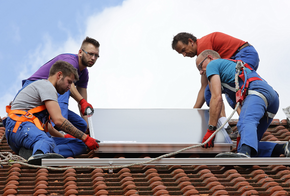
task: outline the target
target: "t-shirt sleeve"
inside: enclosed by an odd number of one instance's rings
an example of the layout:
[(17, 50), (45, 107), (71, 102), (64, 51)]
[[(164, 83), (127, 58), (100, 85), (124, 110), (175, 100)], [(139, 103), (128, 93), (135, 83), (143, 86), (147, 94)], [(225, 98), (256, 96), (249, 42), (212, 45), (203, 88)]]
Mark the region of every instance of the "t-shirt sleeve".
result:
[(213, 75), (217, 75), (221, 74), (219, 72), (219, 66), (217, 65), (217, 61), (212, 61), (207, 65), (206, 72), (207, 78), (208, 78)]

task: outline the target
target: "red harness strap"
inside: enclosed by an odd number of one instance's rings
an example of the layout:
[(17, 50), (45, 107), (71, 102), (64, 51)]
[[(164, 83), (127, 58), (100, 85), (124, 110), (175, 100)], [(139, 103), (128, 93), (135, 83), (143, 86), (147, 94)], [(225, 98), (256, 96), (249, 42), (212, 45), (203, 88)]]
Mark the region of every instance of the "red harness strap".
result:
[[(6, 112), (8, 113), (8, 117), (12, 118), (11, 119), (16, 121), (15, 128), (14, 126), (13, 132), (16, 133), (17, 131), (17, 130), (22, 122), (30, 122), (34, 124), (38, 129), (48, 131), (48, 127), (44, 125), (46, 125), (48, 123), (44, 124), (35, 116), (32, 114), (40, 112), (46, 109), (45, 105), (38, 106), (27, 111), (21, 110), (11, 110), (11, 106), (9, 105), (10, 106), (6, 106)], [(45, 126), (45, 130), (43, 127)], [(19, 116), (20, 115), (22, 116)]]

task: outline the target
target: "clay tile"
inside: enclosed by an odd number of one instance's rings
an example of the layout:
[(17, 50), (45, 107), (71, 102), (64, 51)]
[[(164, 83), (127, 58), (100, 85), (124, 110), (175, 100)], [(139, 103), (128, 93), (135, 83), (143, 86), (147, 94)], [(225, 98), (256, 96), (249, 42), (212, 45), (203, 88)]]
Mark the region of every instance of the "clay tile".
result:
[(67, 173), (73, 172), (71, 173), (76, 173), (76, 170), (72, 168), (68, 168), (70, 169), (66, 169), (64, 173), (65, 176)]
[(210, 173), (212, 172), (208, 169), (204, 169), (200, 170), (197, 174), (200, 176), (204, 174)]
[(44, 180), (42, 181), (47, 181), (48, 179), (46, 176), (42, 175), (41, 175), (36, 178), (36, 182), (40, 181)]
[(196, 195), (200, 195), (198, 191), (195, 189), (192, 189), (188, 190), (184, 193), (182, 194), (185, 196), (191, 196)]
[(281, 129), (277, 131), (276, 132), (277, 135), (282, 135), (284, 133), (290, 132), (285, 128), (283, 129)]
[(272, 196), (284, 196), (289, 194), (285, 191), (283, 190), (279, 190), (281, 191), (275, 191), (275, 192), (270, 195)]
[(36, 182), (35, 186), (39, 186), (37, 185), (42, 184), (48, 185), (48, 182), (43, 180), (39, 180), (41, 181)]
[(249, 182), (245, 181), (242, 181), (237, 183), (233, 186), (235, 189), (239, 189), (240, 187), (249, 185)]
[[(206, 178), (213, 177), (215, 176), (211, 173), (206, 173), (200, 176), (201, 181), (202, 180), (204, 180)], [(231, 175), (233, 175), (232, 173)]]
[(190, 181), (190, 178), (186, 176), (187, 177), (181, 177), (176, 180), (177, 183), (180, 183), (186, 181)]
[(92, 171), (92, 175), (94, 175), (96, 173), (103, 173), (103, 169), (97, 168)]
[(145, 166), (144, 167), (143, 165), (142, 170), (146, 170), (151, 168), (155, 168), (155, 165), (147, 165)]
[(215, 181), (213, 182), (208, 183), (205, 187), (209, 190), (214, 186), (222, 184), (218, 181)]
[(223, 190), (226, 188), (224, 186), (220, 184), (220, 185), (213, 186), (209, 191), (213, 193), (214, 192), (217, 190)]
[(163, 185), (163, 182), (161, 181), (156, 181), (154, 182), (153, 182), (148, 186), (152, 189), (155, 189), (153, 188), (159, 185)]
[(266, 136), (272, 134), (271, 132), (267, 131), (265, 132), (264, 132), (263, 136)]
[(76, 189), (77, 191), (78, 187), (74, 184), (69, 184), (71, 185), (66, 186), (64, 190), (66, 191), (64, 192), (66, 192), (71, 189)]
[(154, 187), (152, 191), (155, 193), (160, 190), (165, 190), (167, 187), (163, 185), (159, 185), (155, 187)]
[(267, 188), (275, 186), (278, 186), (279, 184), (277, 182), (273, 181), (269, 182), (267, 182), (262, 185), (263, 188)]
[(138, 191), (133, 189), (132, 189), (130, 190), (129, 190), (123, 195), (128, 196), (129, 196), (133, 194), (138, 194)]
[(279, 166), (275, 166), (272, 170), (274, 172), (283, 171), (281, 170), (285, 170), (288, 168), (286, 166), (282, 165), (277, 165)]
[(35, 191), (33, 195), (34, 196), (38, 196), (40, 194), (47, 194), (47, 191), (44, 189), (39, 189)]
[(12, 184), (19, 185), (19, 182), (16, 180), (13, 180), (9, 181), (5, 184), (7, 185)]
[(228, 195), (228, 192), (225, 190), (219, 190), (215, 191), (212, 195), (213, 196), (223, 196)]
[(64, 186), (65, 187), (72, 184), (75, 185), (76, 185), (76, 182), (74, 181), (69, 181), (65, 183)]
[(97, 177), (102, 177), (106, 175), (103, 173), (94, 173), (92, 177), (90, 178), (93, 179)]
[(70, 189), (66, 191), (64, 195), (67, 196), (71, 196), (73, 194), (78, 194), (78, 191), (75, 189)]
[(175, 180), (181, 177), (187, 177), (187, 174), (185, 173), (179, 173), (177, 174), (173, 177)]
[(193, 184), (189, 181), (185, 181), (183, 182), (182, 182), (177, 185), (179, 189), (182, 189), (188, 185), (192, 185)]
[(19, 179), (19, 177), (15, 175), (11, 175), (13, 176), (8, 177), (6, 181), (7, 182), (12, 181), (10, 180), (14, 180), (18, 181)]
[(266, 192), (270, 192), (271, 194), (277, 191), (280, 191), (284, 189), (280, 186), (278, 184), (277, 186), (269, 187), (266, 191)]
[(130, 173), (131, 172), (129, 168), (122, 168), (118, 173), (118, 175), (120, 175), (125, 172), (129, 172)]
[(233, 173), (237, 173), (239, 172), (235, 169), (231, 169), (227, 170), (224, 174), (226, 176), (227, 176)]
[(290, 174), (287, 174), (279, 178), (282, 180), (285, 181), (288, 179), (290, 179)]
[(238, 190), (238, 192), (242, 192), (242, 193), (249, 190), (253, 190), (253, 187), (252, 186), (248, 184), (249, 185), (241, 186)]
[(107, 184), (103, 181), (98, 181), (94, 183), (93, 182), (93, 187), (96, 187), (101, 184)]
[(35, 186), (34, 190), (43, 189), (47, 189), (47, 185), (45, 184), (37, 184), (39, 185)]
[(156, 181), (162, 181), (162, 179), (158, 176), (154, 176), (156, 177), (153, 177), (148, 181), (149, 183), (150, 184)]
[(133, 181), (135, 180), (131, 177), (129, 176), (124, 178), (120, 181), (122, 185), (124, 183), (127, 181)]
[(124, 188), (123, 189), (124, 191), (133, 190), (131, 189), (136, 189), (137, 188), (135, 184), (130, 184), (128, 185)]
[(17, 191), (14, 189), (8, 189), (4, 192), (3, 196), (6, 196), (10, 194), (15, 194), (13, 195), (17, 194)]
[(9, 174), (7, 177), (13, 176), (13, 175), (17, 176), (21, 176), (22, 175), (18, 172), (14, 171), (10, 173)]
[(263, 170), (259, 169), (257, 170), (252, 171), (249, 175), (252, 176), (256, 176), (258, 174), (265, 174), (265, 172)]
[(107, 184), (100, 184), (94, 188), (95, 193), (99, 191), (100, 190), (109, 188), (105, 185)]
[(176, 176), (174, 175), (181, 173), (185, 173), (183, 169), (176, 169), (172, 171), (171, 174), (172, 176)]
[(75, 177), (71, 176), (64, 178), (64, 183), (68, 182), (69, 181), (76, 181), (77, 179)]
[(64, 176), (64, 178), (71, 177), (72, 176), (76, 176), (76, 173), (74, 172), (67, 172)]
[(290, 183), (290, 179), (287, 179), (284, 183), (289, 185)]
[(48, 173), (48, 170), (44, 168), (42, 168), (38, 169), (39, 170), (35, 173), (37, 174), (42, 173)]
[(14, 163), (10, 168), (9, 171), (14, 169), (15, 168), (21, 168), (22, 166), (22, 165), (18, 163)]
[(264, 174), (258, 174), (252, 179), (256, 181), (257, 181), (262, 178), (265, 178), (270, 177), (268, 175)]
[(126, 177), (131, 177), (132, 175), (132, 174), (128, 172), (125, 172), (123, 173), (117, 178), (122, 179)]
[(153, 194), (155, 196), (160, 196), (166, 194), (168, 194), (168, 191), (163, 189), (161, 190), (160, 190)]
[(236, 177), (231, 180), (230, 179), (230, 183), (234, 183), (234, 184), (241, 181), (245, 181), (246, 179), (245, 178), (240, 176), (241, 177)]
[(16, 171), (14, 172), (21, 172), (21, 169), (18, 167), (13, 167), (9, 169), (8, 173)]
[(219, 180), (215, 177), (211, 177), (207, 178), (202, 182), (208, 184), (210, 182), (217, 181)]
[(121, 185), (121, 186), (123, 189), (127, 186), (131, 184), (135, 185), (136, 184), (132, 181), (127, 181), (122, 184)]
[(208, 166), (206, 165), (197, 165), (199, 166), (195, 167), (193, 171), (200, 171), (198, 170), (208, 169)]
[(281, 129), (285, 129), (285, 127), (280, 125), (278, 126), (276, 126), (274, 130), (276, 132), (280, 130)]
[(260, 194), (255, 190), (247, 190), (249, 191), (245, 191), (241, 196), (259, 196)]
[(145, 176), (145, 179), (148, 180), (152, 178), (152, 177), (159, 176), (159, 174), (157, 173), (152, 173), (154, 172), (150, 173), (149, 175)]
[(151, 168), (147, 170), (146, 170), (144, 174), (147, 175), (149, 175), (151, 173), (157, 173), (157, 170), (155, 168)]
[(185, 187), (181, 189), (181, 192), (185, 193), (186, 192), (189, 190), (194, 189), (195, 191), (195, 187), (192, 185), (189, 185), (185, 186)]
[(10, 185), (6, 185), (4, 189), (3, 188), (4, 192), (8, 189), (17, 189), (17, 186), (14, 184), (8, 184)]
[(262, 178), (257, 181), (257, 184), (263, 184), (267, 182), (270, 182), (275, 181), (273, 179), (269, 177), (264, 177), (266, 178)]
[(282, 119), (280, 122), (280, 124), (286, 126), (288, 123), (286, 119)]
[(271, 123), (271, 125), (280, 125), (280, 120), (278, 119), (273, 119)]
[(48, 173), (38, 173), (36, 177), (37, 178), (39, 178), (43, 176), (48, 176)]

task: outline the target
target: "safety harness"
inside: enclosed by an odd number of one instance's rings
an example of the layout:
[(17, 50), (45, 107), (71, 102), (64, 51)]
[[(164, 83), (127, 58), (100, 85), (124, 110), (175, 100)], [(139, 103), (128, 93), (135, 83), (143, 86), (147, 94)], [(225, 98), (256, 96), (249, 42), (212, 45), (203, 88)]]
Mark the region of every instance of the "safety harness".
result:
[[(259, 77), (252, 77), (248, 78), (245, 69), (246, 68), (250, 69), (252, 71), (253, 69), (246, 63), (240, 60), (237, 60), (227, 59), (237, 63), (236, 64), (235, 84), (235, 88), (225, 83), (222, 83), (222, 86), (230, 90), (236, 94), (236, 103), (238, 103), (238, 102), (242, 105), (247, 95), (253, 94), (258, 96), (262, 98), (264, 101), (266, 105), (266, 109), (268, 106), (268, 102), (265, 96), (261, 93), (257, 91), (248, 89), (250, 83), (253, 81), (259, 80), (261, 81), (263, 80)], [(275, 114), (268, 112), (267, 113), (268, 117), (273, 118), (274, 118)], [(239, 77), (243, 82), (243, 84), (240, 88), (239, 85)]]
[(38, 106), (27, 111), (23, 110), (11, 110), (11, 105), (7, 105), (9, 106), (6, 106), (6, 111), (8, 115), (12, 120), (16, 121), (13, 131), (15, 134), (17, 131), (17, 130), (22, 122), (30, 122), (32, 123), (39, 129), (47, 132), (48, 130), (48, 125), (49, 119), (46, 123), (42, 123), (39, 119), (39, 118), (34, 115), (35, 114), (43, 111), (47, 109), (46, 108), (45, 105)]

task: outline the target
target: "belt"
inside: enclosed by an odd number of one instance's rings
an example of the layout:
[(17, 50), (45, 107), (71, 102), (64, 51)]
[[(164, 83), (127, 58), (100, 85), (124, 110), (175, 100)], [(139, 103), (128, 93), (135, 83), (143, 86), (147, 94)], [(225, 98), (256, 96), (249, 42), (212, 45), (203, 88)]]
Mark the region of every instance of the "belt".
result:
[(240, 47), (239, 47), (237, 51), (239, 51), (248, 46), (249, 46), (251, 45), (247, 42), (244, 44)]

